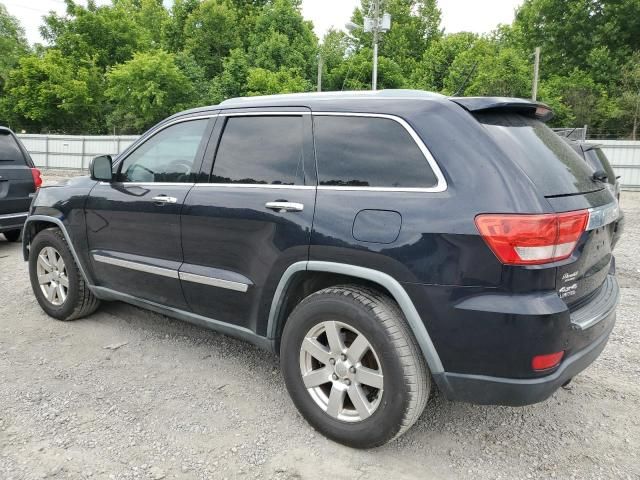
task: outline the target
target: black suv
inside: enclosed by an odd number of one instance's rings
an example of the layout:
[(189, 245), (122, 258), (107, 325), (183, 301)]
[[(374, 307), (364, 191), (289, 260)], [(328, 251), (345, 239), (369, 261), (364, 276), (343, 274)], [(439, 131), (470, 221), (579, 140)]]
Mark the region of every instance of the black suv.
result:
[(41, 173), (35, 166), (28, 152), (18, 138), (10, 129), (0, 126), (0, 231), (8, 241), (14, 242), (19, 240), (22, 227), (27, 217), (32, 194), (42, 185)]
[(356, 447), (371, 447), (385, 443), (406, 431), (420, 416), (435, 385), (448, 399), (487, 404), (521, 405), (542, 401), (590, 364), (604, 348), (614, 324), (618, 292), (611, 246), (612, 226), (619, 213), (617, 201), (574, 150), (542, 122), (552, 114), (545, 106), (524, 100), (497, 98), (451, 98), (419, 91), (386, 91), (361, 93), (303, 94), (237, 99), (176, 114), (152, 128), (114, 162), (107, 155), (93, 159), (90, 176), (40, 190), (31, 207), (22, 241), (35, 296), (48, 315), (66, 321), (94, 312), (100, 300), (119, 300), (233, 335), (279, 353), (286, 385), (297, 408), (313, 427), (334, 440)]

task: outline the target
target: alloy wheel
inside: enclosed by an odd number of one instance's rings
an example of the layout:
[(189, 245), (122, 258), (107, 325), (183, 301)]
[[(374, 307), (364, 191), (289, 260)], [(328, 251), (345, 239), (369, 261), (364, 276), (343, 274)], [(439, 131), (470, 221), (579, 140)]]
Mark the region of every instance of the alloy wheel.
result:
[(331, 417), (346, 422), (358, 422), (369, 418), (376, 410), (380, 404), (383, 393), (383, 373), (378, 356), (370, 343), (364, 335), (352, 327), (338, 321), (326, 321), (317, 325), (306, 334), (300, 349), (300, 370), (305, 387), (317, 405)]
[(40, 288), (47, 301), (56, 306), (60, 306), (64, 303), (68, 296), (69, 282), (67, 274), (66, 266), (62, 257), (56, 249), (50, 246), (46, 246), (40, 251), (37, 261), (37, 275)]

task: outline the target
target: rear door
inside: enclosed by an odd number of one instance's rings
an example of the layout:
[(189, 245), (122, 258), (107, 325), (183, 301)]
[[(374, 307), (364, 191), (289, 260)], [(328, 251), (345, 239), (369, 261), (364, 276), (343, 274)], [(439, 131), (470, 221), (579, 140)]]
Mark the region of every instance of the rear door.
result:
[(614, 222), (618, 214), (618, 204), (606, 183), (594, 179), (594, 170), (571, 146), (539, 120), (518, 114), (506, 112), (490, 112), (475, 115), (511, 160), (515, 161), (545, 197), (555, 212), (582, 210), (592, 210), (591, 221), (581, 238), (572, 256), (557, 265), (556, 287), (559, 295), (568, 305), (576, 304), (590, 297), (605, 281), (611, 266)]
[(160, 128), (124, 157), (117, 166), (114, 182), (100, 182), (91, 192), (86, 205), (87, 235), (93, 269), (98, 285), (163, 305), (187, 309), (177, 273), (182, 262), (182, 250), (180, 234), (180, 215), (184, 200), (194, 184), (200, 168), (203, 153), (215, 118), (184, 119)]
[(221, 113), (204, 161), (213, 163), (212, 175), (206, 182), (196, 184), (187, 197), (182, 216), (182, 240), (184, 259), (180, 274), (186, 299), (194, 313), (265, 335), (267, 325), (259, 320), (267, 317), (273, 292), (285, 270), (293, 263), (307, 259), (315, 203), (316, 179), (309, 110), (296, 109), (292, 111), (230, 111)]
[(5, 225), (23, 223), (30, 206), (30, 195), (36, 190), (31, 170), (32, 164), (28, 155), (15, 136), (9, 130), (0, 128), (0, 226)]

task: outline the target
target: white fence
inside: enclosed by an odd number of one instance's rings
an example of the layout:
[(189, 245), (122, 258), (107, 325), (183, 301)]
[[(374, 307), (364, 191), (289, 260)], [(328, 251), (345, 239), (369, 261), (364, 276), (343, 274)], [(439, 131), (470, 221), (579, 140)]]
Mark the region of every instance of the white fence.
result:
[(602, 150), (607, 156), (616, 174), (621, 177), (620, 181), (623, 189), (628, 190), (640, 190), (640, 141), (606, 140), (588, 140), (588, 142), (601, 145)]
[[(90, 159), (101, 154), (108, 154), (115, 155), (120, 153), (136, 140), (138, 136), (79, 136), (18, 134), (29, 151), (36, 165), (40, 167), (51, 168), (87, 169)], [(624, 189), (635, 190), (640, 190), (640, 141), (604, 140), (590, 140), (588, 142), (602, 145), (603, 150), (609, 159), (617, 175), (621, 175), (621, 182)]]
[(138, 136), (84, 136), (17, 134), (29, 152), (36, 166), (46, 168), (87, 169), (91, 159), (97, 155), (106, 154), (116, 155), (120, 153), (136, 140)]

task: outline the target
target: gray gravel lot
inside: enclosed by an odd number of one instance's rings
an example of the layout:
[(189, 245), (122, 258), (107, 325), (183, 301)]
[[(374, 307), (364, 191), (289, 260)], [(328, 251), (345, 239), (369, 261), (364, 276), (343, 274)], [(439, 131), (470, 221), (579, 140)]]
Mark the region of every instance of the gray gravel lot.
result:
[(622, 204), (627, 216), (626, 233), (616, 252), (622, 295), (617, 324), (607, 348), (594, 365), (544, 403), (521, 408), (487, 407), (448, 402), (436, 395), (419, 421), (407, 434), (389, 445), (370, 451), (358, 451), (333, 443), (313, 431), (296, 411), (287, 394), (276, 357), (237, 340), (120, 303), (106, 304), (92, 317), (67, 324), (44, 316), (32, 295), (19, 244), (0, 243), (0, 479), (62, 478), (137, 479), (182, 478), (186, 479), (223, 478), (235, 479), (366, 478), (407, 479), (448, 478), (640, 478), (640, 194), (624, 193)]

